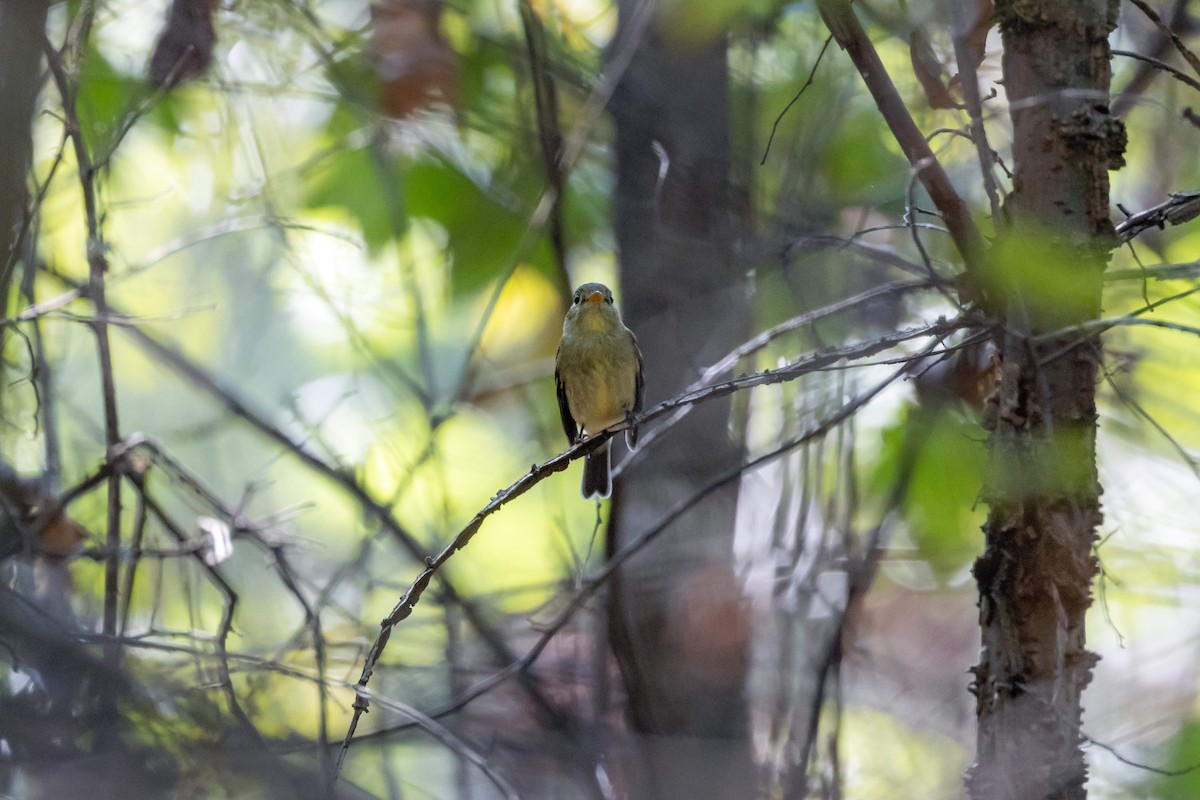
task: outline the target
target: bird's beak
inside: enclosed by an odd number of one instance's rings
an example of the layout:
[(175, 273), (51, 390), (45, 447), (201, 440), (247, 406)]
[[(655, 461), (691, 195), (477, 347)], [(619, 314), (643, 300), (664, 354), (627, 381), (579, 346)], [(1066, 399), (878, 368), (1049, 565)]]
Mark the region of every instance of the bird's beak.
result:
[(603, 301), (603, 294), (599, 291), (595, 291), (586, 298), (587, 302), (594, 303), (599, 303)]

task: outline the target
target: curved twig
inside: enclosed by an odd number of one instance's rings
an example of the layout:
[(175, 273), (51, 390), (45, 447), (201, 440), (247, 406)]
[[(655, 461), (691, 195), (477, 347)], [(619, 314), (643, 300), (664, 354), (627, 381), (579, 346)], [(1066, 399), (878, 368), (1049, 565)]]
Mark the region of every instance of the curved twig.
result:
[(952, 185), (946, 173), (918, 128), (848, 0), (818, 0), (817, 5), (827, 26), (842, 49), (847, 52), (876, 102), (880, 112), (896, 140), (939, 210), (963, 260), (966, 271), (976, 292), (981, 292), (986, 283), (984, 276), (985, 243), (968, 206)]
[[(365, 690), (396, 626), (410, 615), (439, 569), (477, 534), (486, 519), (512, 500), (528, 491), (551, 474), (565, 470), (571, 462), (595, 450), (613, 436), (633, 424), (643, 425), (682, 407), (695, 405), (753, 387), (789, 381), (846, 358), (840, 350), (803, 359), (777, 370), (751, 374), (688, 392), (658, 404), (634, 420), (620, 423), (578, 444), (540, 465), (533, 465), (529, 471), (508, 488), (500, 491), (437, 555), (427, 559), (425, 568), (402, 595), (388, 616), (381, 621), (381, 630), (366, 657), (353, 704), (353, 714), (334, 769), (335, 776), (339, 773), (362, 715), (368, 711), (370, 703)], [(742, 474), (829, 430), (845, 419), (907, 371), (914, 362), (906, 361), (892, 376), (849, 404), (811, 431), (719, 476), (696, 495), (681, 502), (658, 524), (632, 541), (610, 559), (596, 580), (586, 586), (545, 630), (554, 632), (626, 561), (699, 500)], [(901, 341), (921, 335), (938, 336), (961, 328), (961, 323), (941, 321), (916, 332), (910, 331), (880, 339), (863, 348), (864, 356), (892, 346), (896, 337)], [(521, 660), (515, 660), (501, 675), (517, 674)], [(488, 689), (505, 678), (488, 679)], [(535, 646), (530, 660), (542, 651)], [(543, 648), (548, 638), (538, 644)]]

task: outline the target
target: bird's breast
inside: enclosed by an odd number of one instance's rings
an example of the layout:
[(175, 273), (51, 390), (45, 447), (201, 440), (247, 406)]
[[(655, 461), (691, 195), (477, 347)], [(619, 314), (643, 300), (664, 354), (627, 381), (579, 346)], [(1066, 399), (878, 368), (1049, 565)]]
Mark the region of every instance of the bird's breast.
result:
[(595, 334), (564, 339), (560, 359), (560, 371), (571, 415), (586, 433), (593, 434), (623, 420), (634, 405), (636, 393), (637, 356), (632, 341), (624, 330), (613, 336)]

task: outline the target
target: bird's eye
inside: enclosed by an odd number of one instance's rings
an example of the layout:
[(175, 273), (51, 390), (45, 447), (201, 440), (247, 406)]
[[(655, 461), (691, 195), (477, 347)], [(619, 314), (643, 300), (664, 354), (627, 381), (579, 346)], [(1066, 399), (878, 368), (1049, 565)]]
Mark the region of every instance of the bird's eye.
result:
[(580, 302), (580, 296), (577, 292), (573, 297), (573, 304), (577, 306)]
[(613, 303), (613, 299), (610, 295), (605, 297), (605, 302), (611, 305)]

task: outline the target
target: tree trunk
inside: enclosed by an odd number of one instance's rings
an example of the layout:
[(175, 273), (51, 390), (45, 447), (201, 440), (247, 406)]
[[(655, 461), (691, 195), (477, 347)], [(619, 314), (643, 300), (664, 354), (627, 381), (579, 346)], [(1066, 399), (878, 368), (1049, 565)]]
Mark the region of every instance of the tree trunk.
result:
[[(614, 68), (633, 55), (611, 103), (616, 127), (616, 186), (614, 224), (619, 250), (623, 312), (644, 354), (647, 405), (676, 394), (698, 378), (700, 371), (747, 338), (750, 310), (745, 277), (733, 254), (739, 214), (731, 203), (729, 101), (725, 40), (673, 43), (654, 18), (646, 27), (646, 0), (621, 0), (619, 32), (608, 58)], [(639, 736), (635, 746), (644, 759), (632, 781), (637, 797), (743, 797), (751, 784), (744, 696), (747, 625), (731, 567), (737, 488), (734, 482), (709, 494), (619, 574), (610, 594), (610, 635), (629, 697), (631, 724)], [(617, 481), (609, 539), (610, 553), (740, 461), (742, 447), (730, 436), (730, 402), (705, 403), (651, 448)]]
[(1101, 277), (1115, 239), (1109, 215), (1108, 170), (1121, 167), (1125, 132), (1109, 111), (1110, 53), (1107, 38), (1118, 17), (1116, 0), (998, 0), (996, 10), (1004, 45), (1003, 72), (1013, 123), (1014, 190), (1006, 208), (1012, 224), (999, 241), (990, 267), (1007, 312), (1000, 385), (989, 402), (985, 421), (991, 432), (991, 468), (984, 494), (990, 510), (985, 527), (986, 549), (973, 568), (979, 586), (982, 658), (975, 670), (979, 752), (966, 780), (973, 800), (1026, 800), (1086, 797), (1086, 767), (1081, 747), (1082, 695), (1097, 657), (1085, 648), (1085, 619), (1097, 566), (1093, 551), (1101, 515), (1095, 456), (1096, 417), (1095, 394), (1100, 348), (1097, 336), (1053, 332), (1098, 318), (1101, 308)]
[[(21, 254), (14, 252), (17, 231), (26, 199), (26, 178), (30, 160), (32, 114), (38, 90), (41, 54), (48, 4), (42, 0), (0, 0), (0, 311), (7, 315), (16, 266)], [(0, 346), (5, 340), (0, 330)]]

